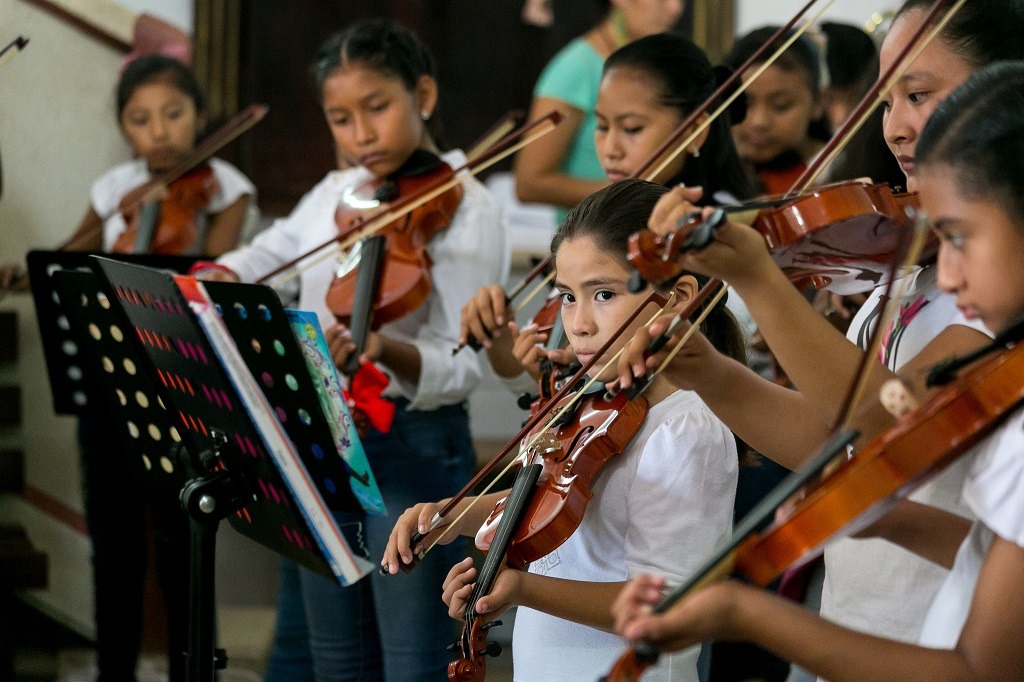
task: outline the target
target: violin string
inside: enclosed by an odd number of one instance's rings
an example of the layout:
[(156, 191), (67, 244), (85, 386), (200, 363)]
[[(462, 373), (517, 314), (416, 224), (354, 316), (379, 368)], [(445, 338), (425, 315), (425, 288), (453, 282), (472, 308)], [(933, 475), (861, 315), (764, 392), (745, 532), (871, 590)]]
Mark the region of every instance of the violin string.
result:
[(363, 238), (376, 233), (400, 218), (459, 184), (465, 179), (476, 175), (499, 162), (552, 131), (558, 125), (548, 120), (535, 132), (490, 158), (472, 167), (468, 164), (453, 174), (452, 178), (431, 190), (401, 206), (398, 210), (386, 210), (370, 219), (367, 223), (342, 240), (333, 239), (307, 255), (291, 268), (267, 279), (264, 283), (276, 289), (302, 274), (306, 270), (340, 252), (346, 252)]
[(791, 36), (780, 45), (772, 55), (753, 72), (749, 78), (745, 78), (732, 94), (723, 101), (714, 112), (703, 119), (689, 136), (666, 155), (654, 169), (645, 175), (644, 179), (652, 181), (659, 175), (684, 151), (723, 113), (742, 95), (749, 86), (787, 50), (790, 46), (812, 27), (837, 0), (828, 0), (817, 12), (813, 17), (802, 24), (800, 28), (796, 29)]
[[(529, 452), (541, 437), (545, 434), (572, 408), (587, 395), (587, 389), (594, 385), (602, 374), (617, 362), (625, 347), (618, 350), (585, 384), (582, 388), (575, 392), (562, 408), (539, 430), (530, 436), (526, 445), (520, 447), (520, 453)], [(501, 478), (515, 465), (519, 457), (511, 459), (502, 471), (491, 479), (484, 489), (471, 499), (464, 510), (457, 515), (453, 520), (444, 526), (438, 536), (416, 558), (421, 558), (431, 551), (464, 516), (475, 506), (477, 502), (493, 488)], [(668, 300), (649, 318), (643, 327), (648, 327), (656, 321), (673, 303), (676, 295), (674, 291), (669, 294)], [(432, 527), (427, 532), (435, 530), (441, 517), (436, 516), (432, 521)]]
[(881, 104), (898, 79), (909, 69), (921, 54), (941, 32), (967, 0), (957, 0), (946, 13), (934, 26), (925, 39), (918, 44), (908, 58), (897, 62), (898, 68), (890, 69), (891, 73), (884, 75), (885, 81), (875, 96), (874, 101), (861, 112), (844, 138), (830, 150), (826, 147), (823, 151), (828, 155), (820, 161), (813, 159), (810, 165), (815, 167), (810, 175), (802, 183), (801, 192), (806, 191), (843, 150), (868, 120), (877, 107)]

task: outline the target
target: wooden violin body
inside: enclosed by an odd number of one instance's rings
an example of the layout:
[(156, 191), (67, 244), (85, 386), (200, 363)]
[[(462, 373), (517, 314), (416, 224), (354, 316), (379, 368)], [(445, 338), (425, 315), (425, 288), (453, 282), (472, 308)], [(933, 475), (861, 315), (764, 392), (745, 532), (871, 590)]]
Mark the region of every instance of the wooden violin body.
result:
[[(186, 172), (167, 184), (164, 196), (158, 200), (159, 209), (155, 211), (154, 202), (147, 200), (147, 196), (154, 192), (154, 184), (147, 183), (127, 194), (121, 201), (122, 214), (128, 227), (118, 238), (112, 248), (113, 253), (142, 253), (180, 255), (192, 248), (198, 237), (198, 220), (219, 190), (219, 185), (211, 167), (204, 163)], [(146, 225), (148, 216), (156, 222), (151, 225)], [(144, 234), (140, 243), (140, 230)]]
[[(816, 286), (844, 295), (868, 292), (878, 286), (886, 275), (886, 266), (900, 247), (903, 233), (912, 227), (914, 210), (918, 207), (916, 194), (894, 194), (886, 183), (873, 184), (857, 181), (850, 181), (825, 186), (810, 191), (776, 208), (759, 211), (751, 224), (764, 238), (774, 260), (792, 281), (814, 278)], [(628, 258), (644, 278), (652, 282), (664, 282), (678, 276), (682, 270), (678, 262), (680, 255), (690, 248), (686, 241), (700, 221), (696, 219), (682, 225), (672, 234), (660, 236), (648, 231), (638, 232), (630, 238)]]
[(766, 585), (791, 566), (812, 559), (829, 539), (854, 532), (884, 514), (897, 502), (988, 435), (1024, 401), (1024, 343), (1012, 348), (984, 361), (947, 386), (937, 390), (916, 410), (908, 414), (803, 494), (803, 499), (785, 512), (770, 526), (760, 533), (747, 538), (738, 548), (735, 562), (736, 570), (761, 586)]
[[(642, 426), (648, 411), (647, 399), (641, 396), (629, 401), (623, 392), (607, 402), (600, 391), (581, 400), (568, 424), (548, 430), (537, 438), (532, 434), (525, 442), (537, 441), (518, 455), (524, 464), (536, 460), (544, 465), (535, 491), (507, 551), (507, 560), (510, 566), (521, 567), (545, 556), (562, 544), (579, 526), (593, 493), (591, 486), (604, 464), (623, 451)], [(502, 516), (505, 504), (503, 499), (496, 506), (476, 536), (476, 547), (485, 551), (489, 548), (494, 531)]]
[[(374, 328), (404, 316), (419, 307), (428, 297), (432, 288), (430, 270), (432, 263), (426, 248), (432, 238), (448, 226), (461, 201), (464, 189), (460, 183), (388, 225), (380, 233), (386, 237), (385, 258), (374, 315)], [(452, 167), (439, 161), (430, 171), (373, 181), (345, 193), (336, 212), (335, 218), (341, 241), (356, 234), (364, 224), (384, 210), (384, 205), (415, 194), (453, 177)], [(358, 246), (352, 249), (342, 264), (327, 293), (327, 306), (343, 324), (350, 325), (360, 256)]]

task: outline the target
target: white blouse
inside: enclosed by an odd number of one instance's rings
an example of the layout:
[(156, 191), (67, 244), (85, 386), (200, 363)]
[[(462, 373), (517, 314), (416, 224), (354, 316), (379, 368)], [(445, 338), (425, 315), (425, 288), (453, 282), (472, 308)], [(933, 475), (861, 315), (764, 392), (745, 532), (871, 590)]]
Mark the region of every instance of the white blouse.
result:
[[(432, 261), (432, 289), (426, 301), (416, 310), (399, 319), (381, 326), (380, 333), (389, 338), (414, 345), (421, 355), (421, 373), (416, 386), (395, 376), (384, 394), (390, 397), (402, 396), (410, 400), (409, 409), (430, 410), (464, 401), (480, 381), (481, 369), (476, 352), (451, 353), (458, 343), (462, 307), (481, 286), (504, 281), (509, 269), (509, 237), (502, 212), (484, 186), (473, 177), (463, 180), (464, 196), (449, 226), (434, 237), (426, 249)], [(290, 215), (279, 220), (255, 238), (251, 244), (222, 256), (218, 262), (236, 272), (243, 281), (254, 281), (339, 234), (333, 217), (343, 192), (373, 179), (364, 167), (331, 172), (302, 198)], [(337, 322), (328, 308), (325, 297), (339, 267), (339, 258), (332, 256), (301, 272), (298, 308), (316, 313), (325, 330)], [(466, 156), (456, 149), (441, 156), (453, 169), (464, 165)]]

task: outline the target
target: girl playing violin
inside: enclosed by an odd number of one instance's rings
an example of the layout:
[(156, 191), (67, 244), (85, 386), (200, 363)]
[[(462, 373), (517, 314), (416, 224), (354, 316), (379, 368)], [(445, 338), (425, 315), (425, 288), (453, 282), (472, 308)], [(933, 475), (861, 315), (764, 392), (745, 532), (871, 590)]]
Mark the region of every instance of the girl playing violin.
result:
[[(74, 250), (134, 252), (134, 243), (128, 239), (127, 248), (119, 248), (118, 241), (129, 227), (120, 208), (121, 201), (129, 192), (176, 166), (193, 152), (205, 124), (205, 104), (204, 97), (193, 73), (179, 61), (163, 55), (147, 55), (130, 62), (121, 75), (116, 90), (117, 120), (135, 158), (110, 170), (94, 182), (90, 192), (90, 206), (77, 229), (67, 243)], [(208, 163), (213, 172), (210, 201), (200, 215), (195, 216), (196, 239), (179, 253), (219, 255), (235, 247), (246, 223), (256, 191), (251, 181), (232, 165), (214, 157)], [(0, 288), (5, 288), (18, 267), (8, 266), (0, 269)]]
[[(740, 293), (772, 350), (799, 392), (771, 384), (715, 352), (695, 334), (667, 374), (679, 387), (694, 388), (741, 439), (789, 469), (797, 468), (823, 442), (842, 405), (844, 388), (853, 378), (864, 346), (880, 315), (884, 286), (874, 291), (852, 321), (846, 339), (814, 310), (772, 262), (761, 236), (750, 228), (729, 222), (719, 230), (715, 243), (703, 252), (688, 254), (682, 262), (689, 270), (720, 276)], [(1024, 58), (1020, 43), (1009, 38), (1024, 29), (1024, 7), (1012, 0), (982, 0), (965, 3), (935, 40), (922, 51), (886, 98), (885, 136), (892, 150), (904, 163), (910, 188), (918, 187), (914, 151), (922, 126), (936, 106), (974, 71), (988, 63), (1014, 56)], [(915, 642), (928, 607), (945, 576), (939, 567), (883, 542), (840, 540), (826, 547), (821, 614), (837, 623), (876, 635)], [(963, 354), (986, 343), (990, 333), (979, 319), (966, 316), (957, 308), (955, 296), (939, 288), (935, 262), (916, 267), (906, 277), (895, 320), (885, 329), (878, 358), (883, 367), (872, 373), (868, 391), (876, 391), (898, 370), (916, 394), (923, 393), (927, 368), (946, 357)], [(969, 464), (966, 458), (915, 492), (912, 499), (969, 517), (972, 513), (959, 499)], [(887, 69), (925, 19), (930, 1), (908, 0), (899, 12), (881, 50), (882, 69)], [(689, 190), (676, 190), (652, 212), (651, 228), (662, 233), (674, 229), (678, 219), (696, 209), (685, 198), (697, 196)], [(631, 343), (620, 364), (623, 387), (645, 369), (641, 353), (650, 337), (645, 330)], [(873, 435), (892, 423), (892, 417), (878, 406), (857, 418), (862, 433)], [(655, 335), (665, 328), (659, 321), (651, 330)]]
[[(478, 603), (477, 611), (491, 621), (512, 605), (518, 605), (513, 640), (515, 679), (595, 679), (622, 644), (610, 631), (610, 601), (631, 575), (658, 567), (684, 575), (730, 532), (737, 473), (737, 452), (735, 438), (691, 391), (682, 391), (657, 378), (646, 395), (652, 406), (637, 436), (600, 472), (581, 524), (562, 545), (524, 571), (505, 569), (498, 577), (491, 592)], [(590, 196), (571, 211), (552, 240), (557, 288), (562, 298), (562, 316), (571, 349), (581, 361), (588, 361), (651, 292), (630, 293), (626, 283), (631, 271), (625, 258), (627, 236), (644, 223), (664, 187), (639, 180), (623, 180)], [(411, 559), (410, 538), (415, 531), (425, 532), (440, 505), (427, 503), (408, 508), (395, 526), (382, 562), (392, 574)], [(469, 558), (455, 565), (444, 582), (443, 597), (451, 616), (460, 619), (477, 572)], [(717, 308), (704, 327), (722, 350), (742, 361), (743, 340), (735, 321), (725, 308)], [(455, 534), (474, 535), (504, 492), (481, 497), (441, 541), (448, 543)], [(674, 659), (667, 680), (696, 680), (696, 649)], [(687, 275), (678, 285), (679, 305), (691, 299), (699, 280)], [(463, 499), (446, 518), (454, 519), (477, 498)], [(425, 547), (438, 535), (434, 532), (423, 541)]]
[[(465, 401), (480, 379), (481, 369), (473, 353), (450, 354), (458, 333), (458, 306), (482, 284), (503, 279), (508, 266), (507, 234), (496, 202), (479, 182), (469, 177), (462, 185), (464, 194), (449, 225), (428, 244), (433, 287), (425, 303), (412, 312), (369, 333), (362, 355), (363, 362), (376, 363), (391, 379), (382, 396), (396, 405), (394, 420), (387, 434), (372, 427), (362, 441), (388, 508), (397, 515), (387, 518), (335, 513), (340, 526), (356, 531), (371, 555), (381, 554), (398, 513), (417, 500), (453, 494), (469, 478), (475, 461)], [(433, 57), (419, 38), (401, 26), (381, 19), (352, 25), (324, 42), (314, 71), (326, 120), (337, 147), (357, 166), (330, 173), (303, 198), (293, 212), (259, 235), (251, 245), (222, 256), (213, 277), (253, 281), (339, 234), (334, 215), (345, 192), (396, 174), (413, 156), (440, 155), (435, 126), (439, 91)], [(430, 560), (405, 581), (375, 576), (344, 588), (290, 562), (283, 562), (275, 640), (268, 667), (269, 680), (332, 679), (438, 679), (448, 664), (445, 646), (451, 641), (443, 606), (436, 598), (436, 589), (458, 552), (454, 547)], [(329, 339), (335, 361), (344, 368), (354, 348), (347, 329), (338, 324), (324, 301), (339, 264), (333, 260), (301, 271), (299, 307), (317, 313)], [(439, 157), (454, 169), (465, 164), (465, 156), (457, 149)]]
[[(594, 138), (598, 159), (609, 181), (618, 181), (638, 171), (693, 111), (719, 87), (718, 76), (702, 50), (686, 37), (664, 33), (641, 38), (615, 51), (604, 64), (595, 110), (597, 126)], [(535, 390), (547, 335), (532, 324), (520, 329), (514, 321), (502, 287), (495, 285), (481, 288), (463, 308), (461, 340), (481, 339), (493, 368), (515, 394)], [(721, 204), (751, 197), (752, 191), (730, 136), (730, 112), (717, 120), (664, 170), (657, 182), (669, 186), (682, 183), (705, 188), (706, 195)], [(549, 351), (546, 358), (563, 364), (566, 359), (561, 351)], [(734, 107), (738, 116), (742, 118), (742, 107)]]
[[(978, 519), (972, 523), (953, 513), (915, 503), (898, 507), (869, 530), (949, 570), (924, 620), (917, 646), (840, 627), (763, 592), (727, 580), (689, 595), (661, 616), (650, 616), (648, 607), (657, 602), (665, 580), (644, 576), (627, 586), (614, 605), (616, 630), (630, 639), (642, 639), (672, 650), (710, 639), (740, 639), (754, 641), (830, 680), (1018, 680), (1024, 678), (1024, 652), (1019, 641), (1024, 622), (1024, 447), (1024, 410), (1016, 409), (1005, 424), (978, 445), (963, 487), (963, 500)], [(1024, 62), (1002, 62), (979, 70), (935, 110), (915, 144), (915, 182), (930, 225), (940, 239), (938, 282), (965, 315), (1000, 331), (1024, 316), (1024, 284), (1019, 265), (1024, 252), (1024, 114)]]
[[(748, 115), (733, 127), (733, 136), (741, 158), (751, 165), (762, 192), (770, 195), (788, 192), (810, 160), (829, 137), (821, 88), (823, 59), (818, 48), (810, 38), (805, 35), (799, 38), (774, 62), (750, 84), (746, 91)], [(755, 30), (737, 40), (724, 62), (733, 69), (739, 68), (779, 27), (767, 26)], [(748, 80), (761, 63), (755, 63), (743, 77)]]

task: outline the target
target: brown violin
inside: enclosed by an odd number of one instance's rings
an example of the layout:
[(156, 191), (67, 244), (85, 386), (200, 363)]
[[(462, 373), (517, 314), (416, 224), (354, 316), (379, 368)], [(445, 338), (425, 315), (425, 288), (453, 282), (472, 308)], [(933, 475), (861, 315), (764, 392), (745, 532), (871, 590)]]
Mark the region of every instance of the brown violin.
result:
[(150, 188), (145, 185), (127, 194), (120, 203), (127, 229), (119, 235), (112, 248), (112, 253), (142, 253), (180, 255), (193, 248), (199, 234), (198, 221), (202, 219), (207, 207), (219, 190), (219, 185), (212, 169), (207, 163), (202, 163), (168, 183), (163, 197), (158, 200), (146, 200), (146, 195), (150, 193)]
[[(813, 278), (817, 286), (845, 295), (865, 292), (877, 287), (885, 275), (886, 264), (892, 261), (902, 242), (902, 234), (912, 226), (918, 204), (916, 194), (894, 193), (886, 183), (875, 184), (859, 181), (847, 181), (816, 188), (771, 208), (758, 211), (751, 226), (764, 237), (775, 263), (794, 281)], [(749, 210), (749, 206), (721, 208), (706, 225), (697, 213), (668, 235), (657, 235), (648, 229), (632, 235), (629, 242), (628, 258), (644, 279), (657, 283), (672, 281), (684, 272), (678, 260), (684, 252), (701, 248), (713, 241), (714, 231), (731, 211)], [(923, 256), (934, 256), (937, 244), (934, 240)], [(713, 232), (693, 235), (705, 226)]]
[[(999, 427), (1024, 401), (1024, 320), (1020, 320), (986, 346), (962, 358), (938, 364), (929, 374), (929, 385), (940, 385), (917, 407), (904, 413), (895, 424), (819, 479), (819, 474), (838, 457), (844, 458), (846, 447), (858, 437), (856, 430), (842, 430), (814, 461), (787, 479), (740, 523), (731, 542), (716, 554), (695, 577), (671, 593), (654, 610), (661, 614), (689, 593), (711, 582), (736, 574), (762, 587), (771, 583), (788, 567), (801, 565), (819, 555), (827, 541), (856, 532), (878, 518)], [(618, 660), (607, 681), (636, 680), (659, 656), (656, 648), (640, 643)], [(776, 510), (782, 510), (771, 525), (759, 532), (755, 530), (766, 520), (776, 516)]]
[[(462, 184), (456, 184), (447, 190), (390, 223), (379, 232), (386, 238), (385, 257), (377, 299), (374, 308), (374, 323), (376, 327), (400, 318), (419, 307), (428, 297), (432, 288), (430, 270), (432, 263), (426, 249), (432, 238), (449, 225), (462, 199), (464, 190)], [(448, 181), (454, 177), (453, 169), (433, 154), (419, 150), (393, 176), (376, 179), (343, 194), (334, 218), (342, 241), (358, 232), (365, 224), (396, 202)], [(327, 293), (327, 306), (343, 324), (350, 325), (360, 256), (359, 247), (349, 251)]]

